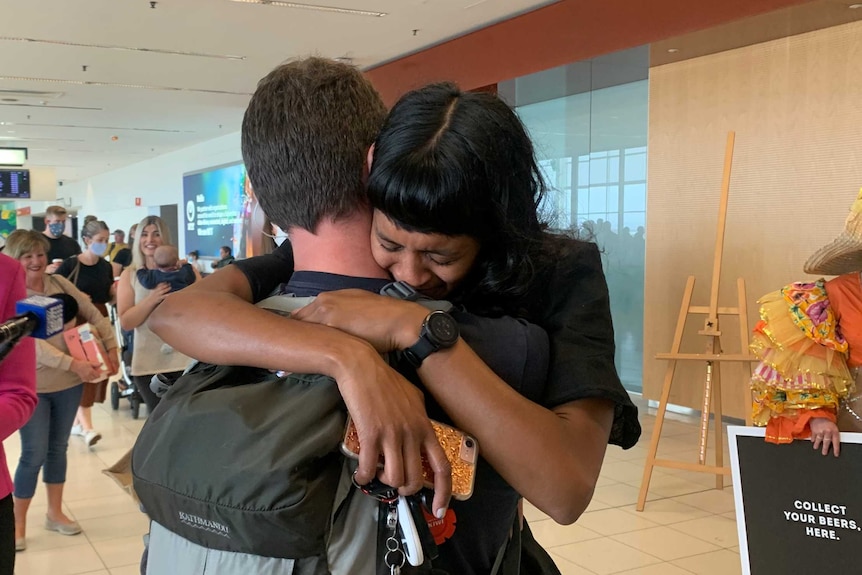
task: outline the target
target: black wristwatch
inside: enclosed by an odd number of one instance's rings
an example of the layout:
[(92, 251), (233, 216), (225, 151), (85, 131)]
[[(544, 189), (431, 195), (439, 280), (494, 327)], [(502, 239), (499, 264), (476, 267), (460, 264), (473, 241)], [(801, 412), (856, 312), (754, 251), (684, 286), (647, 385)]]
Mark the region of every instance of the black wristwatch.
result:
[(415, 368), (419, 368), (424, 360), (431, 354), (439, 350), (452, 347), (457, 341), (460, 335), (458, 323), (448, 313), (441, 311), (433, 311), (426, 318), (421, 327), (419, 339), (414, 345), (403, 350), (403, 357)]

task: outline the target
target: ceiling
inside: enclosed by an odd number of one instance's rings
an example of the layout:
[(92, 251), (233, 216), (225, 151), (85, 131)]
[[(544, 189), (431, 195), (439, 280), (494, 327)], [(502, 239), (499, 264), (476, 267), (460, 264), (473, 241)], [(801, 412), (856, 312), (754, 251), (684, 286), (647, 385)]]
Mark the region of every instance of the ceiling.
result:
[(288, 58), (313, 54), (348, 59), (361, 68), (367, 68), (553, 2), (546, 0), (319, 0), (324, 5), (387, 13), (381, 17), (215, 0), (0, 0), (0, 146), (29, 148), (28, 167), (55, 167), (58, 180), (75, 181), (239, 130), (242, 115), (257, 81), (276, 65)]

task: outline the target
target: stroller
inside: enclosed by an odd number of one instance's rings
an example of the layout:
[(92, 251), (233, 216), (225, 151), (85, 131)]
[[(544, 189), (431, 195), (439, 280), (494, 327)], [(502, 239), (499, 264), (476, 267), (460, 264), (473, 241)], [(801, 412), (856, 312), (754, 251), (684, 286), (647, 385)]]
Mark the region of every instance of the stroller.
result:
[(110, 394), (111, 406), (113, 410), (119, 410), (120, 398), (127, 398), (130, 403), (132, 419), (138, 419), (142, 398), (135, 385), (131, 376), (131, 362), (133, 346), (133, 332), (127, 332), (122, 329), (116, 305), (109, 305), (109, 315), (114, 328), (117, 340), (120, 346), (120, 369), (118, 375), (110, 382)]

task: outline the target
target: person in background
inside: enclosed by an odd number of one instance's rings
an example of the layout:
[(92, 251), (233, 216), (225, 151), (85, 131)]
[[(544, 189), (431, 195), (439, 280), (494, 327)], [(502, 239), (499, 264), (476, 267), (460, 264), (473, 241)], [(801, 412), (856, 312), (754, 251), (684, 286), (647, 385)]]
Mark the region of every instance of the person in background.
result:
[(187, 260), (190, 265), (202, 276), (207, 273), (206, 265), (200, 259), (200, 254), (198, 250), (191, 250), (187, 255)]
[(149, 316), (171, 291), (171, 286), (165, 282), (159, 284), (153, 289), (145, 288), (138, 279), (138, 270), (156, 270), (155, 253), (160, 246), (171, 245), (169, 231), (159, 216), (147, 216), (138, 224), (137, 237), (132, 247), (133, 263), (121, 274), (117, 292), (117, 308), (122, 329), (134, 331), (134, 343), (131, 371), (136, 387), (147, 405), (150, 415), (160, 401), (150, 388), (150, 380), (154, 374), (165, 374), (170, 378), (177, 378), (192, 360), (187, 356), (176, 351), (150, 330), (147, 324)]
[(212, 263), (212, 268), (216, 270), (221, 269), (233, 263), (235, 259), (232, 255), (232, 251), (231, 247), (227, 246), (222, 246), (220, 249), (220, 259), (217, 261)]
[(128, 245), (125, 242), (125, 232), (121, 229), (116, 229), (113, 233), (112, 242), (107, 246), (106, 260), (111, 263), (114, 271), (114, 277), (118, 277), (124, 268), (131, 264), (131, 252)]
[(137, 229), (138, 225), (137, 222), (130, 227), (129, 232), (129, 237), (128, 248), (130, 249), (133, 247), (135, 239)]
[[(101, 375), (100, 365), (76, 359), (70, 355), (62, 333), (45, 340), (37, 340), (36, 368), (38, 403), (33, 416), (20, 430), (21, 452), (14, 480), (15, 544), (17, 551), (26, 549), (26, 516), (34, 495), (40, 470), (46, 487), (48, 508), (44, 525), (46, 529), (65, 535), (75, 535), (81, 532), (80, 526), (65, 514), (62, 507), (63, 491), (66, 477), (68, 440), (81, 398), (85, 381), (93, 381)], [(46, 273), (48, 243), (43, 235), (35, 231), (17, 230), (8, 237), (6, 253), (24, 265), (28, 295), (64, 296), (64, 321), (73, 327), (77, 315), (90, 323), (107, 351), (105, 359), (109, 374), (118, 371), (117, 342), (111, 324), (90, 301), (89, 297), (63, 277)]]
[[(129, 236), (129, 243), (124, 245), (124, 247), (118, 250), (114, 256), (109, 260), (112, 266), (115, 279), (119, 278), (123, 270), (130, 266), (132, 262), (132, 249), (137, 223), (130, 227)], [(122, 230), (118, 230), (117, 231), (122, 232)]]
[(163, 245), (155, 249), (154, 256), (155, 269), (137, 269), (138, 282), (146, 289), (155, 289), (163, 282), (169, 283), (172, 291), (177, 291), (190, 285), (200, 278), (194, 267), (188, 263), (180, 263), (177, 247), (167, 245)]
[[(15, 562), (15, 527), (12, 492), (12, 479), (9, 472), (2, 443), (26, 423), (36, 408), (36, 402), (35, 341), (30, 338), (23, 338), (0, 363), (0, 575), (13, 575)], [(5, 320), (15, 315), (15, 303), (26, 297), (25, 272), (19, 262), (0, 253), (0, 320)]]
[[(111, 265), (103, 258), (108, 246), (109, 228), (104, 221), (92, 220), (83, 226), (81, 235), (86, 249), (81, 254), (67, 259), (59, 266), (56, 273), (66, 278), (80, 290), (89, 296), (93, 304), (105, 318), (109, 317), (106, 305), (114, 301), (116, 290)], [(93, 447), (103, 436), (93, 428), (91, 411), (94, 403), (103, 403), (106, 399), (107, 379), (94, 383), (85, 383), (77, 416), (72, 431), (72, 435), (83, 437), (87, 447)]]
[(55, 273), (61, 261), (81, 253), (81, 248), (75, 240), (68, 236), (64, 235), (68, 213), (62, 206), (53, 205), (46, 208), (45, 223), (45, 229), (42, 233), (49, 242), (49, 248), (47, 253), (48, 265), (46, 269), (47, 273)]

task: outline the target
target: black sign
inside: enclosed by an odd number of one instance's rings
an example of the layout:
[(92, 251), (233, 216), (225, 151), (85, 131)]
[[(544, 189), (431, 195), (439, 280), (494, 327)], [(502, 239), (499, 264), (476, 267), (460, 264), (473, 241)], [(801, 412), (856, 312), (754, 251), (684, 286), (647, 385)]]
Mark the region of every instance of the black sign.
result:
[(26, 199), (30, 198), (30, 189), (29, 170), (23, 169), (0, 169), (0, 198), (7, 199)]
[(742, 508), (740, 514), (739, 493), (737, 489), (737, 519), (744, 524), (746, 541), (741, 541), (741, 553), (744, 561), (747, 552), (750, 569), (742, 572), (754, 575), (781, 575), (790, 573), (800, 575), (846, 575), (862, 573), (862, 443), (842, 443), (840, 458), (814, 451), (809, 441), (796, 441), (791, 444), (777, 445), (765, 442), (762, 436), (731, 435), (731, 440), (736, 442), (738, 462), (734, 461), (734, 475), (741, 488)]

